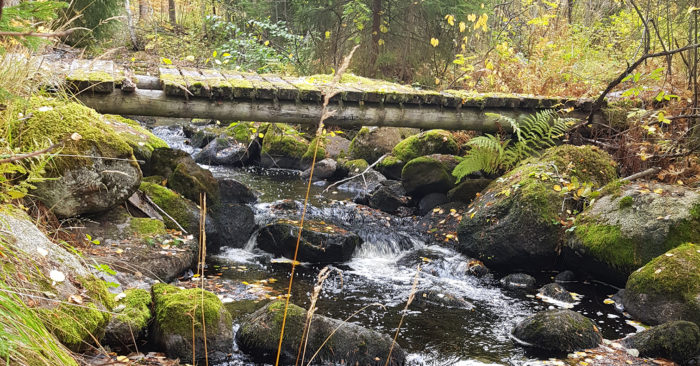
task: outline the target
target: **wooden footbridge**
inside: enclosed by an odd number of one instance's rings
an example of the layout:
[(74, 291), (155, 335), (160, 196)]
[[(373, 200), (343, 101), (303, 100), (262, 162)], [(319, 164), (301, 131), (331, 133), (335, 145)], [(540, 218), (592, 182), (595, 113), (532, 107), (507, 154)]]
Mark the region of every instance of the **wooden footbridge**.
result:
[[(210, 119), (317, 124), (321, 114), (323, 93), (328, 91), (332, 77), (328, 75), (297, 77), (237, 72), (225, 70), (167, 67), (160, 68), (158, 76), (136, 75), (110, 61), (94, 60), (75, 60), (70, 64), (58, 64), (47, 62), (36, 67), (52, 70), (84, 104), (95, 109), (100, 113)], [(494, 120), (484, 115), (489, 112), (518, 117), (532, 113), (539, 109), (561, 108), (570, 110), (572, 115), (582, 117), (590, 111), (593, 100), (536, 97), (529, 95), (495, 94), (478, 94), (461, 90), (433, 91), (346, 74), (335, 88), (339, 92), (331, 99), (334, 115), (325, 123), (342, 127), (360, 125), (494, 131), (508, 126), (499, 126)]]

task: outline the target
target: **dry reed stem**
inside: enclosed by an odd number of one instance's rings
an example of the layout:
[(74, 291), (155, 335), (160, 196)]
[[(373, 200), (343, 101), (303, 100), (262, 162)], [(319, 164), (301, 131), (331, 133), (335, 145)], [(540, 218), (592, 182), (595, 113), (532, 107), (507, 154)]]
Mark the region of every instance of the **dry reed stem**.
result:
[[(306, 190), (303, 208), (298, 231), (296, 244), (290, 274), (290, 278), (285, 303), (278, 347), (275, 363), (275, 366), (279, 366), (279, 361), (281, 354), (283, 340), (291, 294), (298, 253), (308, 202), (315, 166), (320, 139), (316, 138), (316, 143), (314, 147), (314, 152), (310, 169), (310, 173)], [(331, 98), (339, 92), (335, 88), (342, 76), (349, 66), (350, 61), (354, 53), (360, 45), (356, 45), (345, 59), (343, 63), (337, 71), (330, 85), (322, 91), (324, 98), (323, 106), (318, 128), (316, 132), (317, 137), (322, 133), (324, 122), (327, 118), (333, 115), (334, 111), (328, 111), (328, 105)]]
[(397, 340), (398, 335), (405, 318), (409, 305), (413, 302), (417, 288), (418, 281), (421, 268), (420, 264), (419, 264), (416, 271), (413, 282), (411, 291), (401, 316), (400, 321), (392, 341), (386, 361), (385, 366), (388, 366), (390, 362), (392, 352)]

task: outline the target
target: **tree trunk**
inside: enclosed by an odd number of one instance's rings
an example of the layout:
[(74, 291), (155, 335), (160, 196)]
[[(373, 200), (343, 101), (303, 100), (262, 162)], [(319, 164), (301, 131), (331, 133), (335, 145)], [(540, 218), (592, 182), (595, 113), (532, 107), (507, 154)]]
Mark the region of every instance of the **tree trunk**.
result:
[(169, 21), (172, 27), (175, 28), (177, 27), (176, 13), (176, 9), (175, 0), (168, 0), (168, 7)]
[(139, 49), (139, 44), (134, 27), (133, 16), (131, 11), (130, 0), (124, 0), (125, 7), (127, 19), (127, 26), (130, 37), (132, 42), (133, 50), (138, 51)]
[(141, 22), (147, 20), (148, 20), (149, 14), (149, 6), (146, 0), (140, 0), (139, 3), (139, 21)]
[(370, 67), (369, 74), (373, 78), (376, 74), (376, 63), (378, 58), (379, 50), (379, 41), (381, 38), (381, 20), (382, 0), (372, 0), (372, 10), (373, 14), (372, 25), (372, 41), (370, 53), (370, 58), (368, 67)]
[(572, 24), (573, 9), (575, 0), (567, 0), (567, 19), (569, 24)]

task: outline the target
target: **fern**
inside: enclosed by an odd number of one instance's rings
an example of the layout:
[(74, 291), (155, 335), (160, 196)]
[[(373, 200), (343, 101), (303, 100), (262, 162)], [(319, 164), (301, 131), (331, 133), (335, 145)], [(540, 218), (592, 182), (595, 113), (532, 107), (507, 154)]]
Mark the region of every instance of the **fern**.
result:
[(576, 122), (575, 118), (560, 118), (554, 110), (544, 110), (528, 116), (519, 123), (513, 118), (499, 114), (487, 113), (487, 117), (494, 118), (499, 122), (510, 124), (513, 130), (513, 134), (516, 138), (515, 143), (510, 140), (501, 141), (499, 137), (487, 134), (473, 138), (466, 144), (472, 148), (465, 157), (455, 168), (452, 173), (457, 178), (458, 182), (466, 176), (475, 172), (481, 171), (487, 174), (493, 174), (511, 169), (522, 160), (532, 156), (539, 156), (540, 151), (556, 145), (559, 139), (563, 137), (570, 126)]

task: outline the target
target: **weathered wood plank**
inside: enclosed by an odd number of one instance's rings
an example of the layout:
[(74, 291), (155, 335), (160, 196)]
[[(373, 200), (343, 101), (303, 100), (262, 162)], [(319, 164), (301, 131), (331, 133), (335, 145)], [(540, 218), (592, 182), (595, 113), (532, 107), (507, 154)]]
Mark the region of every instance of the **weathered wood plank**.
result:
[(207, 78), (202, 75), (197, 69), (193, 68), (180, 68), (179, 70), (183, 77), (187, 85), (188, 91), (195, 97), (202, 97), (207, 98), (211, 97), (211, 89), (208, 83)]
[(69, 73), (66, 79), (70, 88), (79, 92), (90, 91), (100, 93), (111, 93), (115, 88), (114, 63), (110, 61), (100, 60), (85, 60), (77, 59), (72, 62)]
[(206, 79), (211, 91), (211, 97), (215, 99), (224, 100), (228, 100), (233, 98), (233, 89), (231, 85), (223, 75), (219, 71), (210, 69), (199, 69), (200, 72)]
[(184, 78), (176, 68), (170, 67), (160, 67), (159, 70), (159, 74), (161, 85), (161, 89), (168, 95), (180, 97), (186, 97), (189, 93), (186, 82)]
[(233, 89), (233, 95), (235, 99), (239, 99), (248, 100), (253, 98), (255, 94), (255, 88), (252, 83), (244, 78), (241, 74), (230, 71), (221, 71), (222, 76), (224, 76)]
[(276, 90), (273, 84), (265, 80), (264, 78), (257, 74), (247, 73), (241, 73), (241, 75), (244, 79), (249, 81), (255, 89), (254, 98), (257, 99), (271, 100), (275, 98)]
[(283, 77), (284, 80), (293, 85), (299, 90), (298, 100), (304, 102), (321, 102), (323, 98), (321, 89), (317, 86), (307, 81), (307, 78), (303, 77)]
[(265, 80), (273, 85), (276, 90), (276, 97), (280, 100), (284, 100), (291, 101), (296, 100), (299, 96), (300, 92), (298, 88), (286, 81), (278, 75), (268, 74), (262, 74), (261, 77)]

